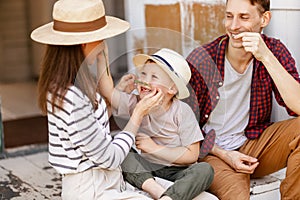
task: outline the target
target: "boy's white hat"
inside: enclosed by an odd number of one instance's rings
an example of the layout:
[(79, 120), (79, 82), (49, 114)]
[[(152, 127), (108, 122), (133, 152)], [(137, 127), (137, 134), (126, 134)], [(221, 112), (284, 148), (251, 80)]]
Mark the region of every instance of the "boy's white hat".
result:
[(54, 4), (52, 13), (53, 21), (34, 30), (31, 34), (31, 38), (36, 41), (41, 43), (55, 45), (73, 45), (87, 43), (106, 39), (124, 32), (129, 29), (130, 26), (128, 22), (111, 16), (105, 16), (105, 9), (102, 0), (59, 0)]
[(187, 62), (183, 56), (176, 52), (170, 49), (164, 48), (158, 51), (152, 55), (142, 54), (137, 54), (137, 55), (133, 57), (133, 62), (136, 67), (138, 67), (143, 66), (146, 62), (149, 59), (153, 61), (157, 64), (168, 74), (175, 84), (178, 90), (178, 93), (176, 94), (176, 98), (181, 99), (187, 98), (190, 94), (187, 85), (191, 77), (191, 71)]

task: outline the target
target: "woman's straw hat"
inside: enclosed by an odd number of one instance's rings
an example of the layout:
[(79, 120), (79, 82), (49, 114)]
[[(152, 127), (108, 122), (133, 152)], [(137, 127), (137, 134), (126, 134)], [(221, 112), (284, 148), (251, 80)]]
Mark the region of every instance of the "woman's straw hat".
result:
[(102, 0), (59, 0), (54, 4), (52, 16), (53, 17), (53, 21), (34, 30), (31, 34), (31, 38), (37, 42), (45, 44), (58, 45), (73, 45), (87, 43), (101, 40), (115, 36), (124, 32), (129, 29), (130, 26), (128, 22), (111, 16), (105, 16), (105, 9)]
[(187, 62), (183, 56), (176, 52), (170, 49), (164, 48), (158, 51), (152, 55), (151, 56), (146, 54), (137, 54), (137, 55), (133, 57), (133, 62), (136, 67), (140, 67), (144, 65), (149, 59), (153, 61), (165, 71), (173, 81), (175, 84), (178, 90), (178, 92), (176, 96), (178, 99), (183, 99), (189, 97), (190, 94), (186, 84), (188, 84), (191, 77), (191, 71), (189, 66)]

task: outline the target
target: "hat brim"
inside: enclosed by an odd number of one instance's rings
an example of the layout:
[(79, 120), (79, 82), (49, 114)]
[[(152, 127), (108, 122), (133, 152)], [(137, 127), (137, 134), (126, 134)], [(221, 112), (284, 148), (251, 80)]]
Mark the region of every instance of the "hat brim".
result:
[(166, 65), (162, 63), (154, 57), (150, 56), (146, 54), (138, 54), (133, 57), (133, 62), (136, 67), (140, 67), (144, 65), (148, 59), (152, 60), (162, 68), (169, 76), (172, 79), (176, 86), (178, 90), (178, 94), (177, 92), (176, 97), (178, 99), (183, 99), (189, 97), (190, 94), (188, 89), (182, 78), (179, 77), (166, 66)]
[(78, 32), (65, 32), (55, 31), (53, 28), (53, 22), (44, 25), (34, 30), (31, 34), (31, 38), (37, 42), (45, 44), (56, 45), (73, 45), (87, 43), (106, 39), (120, 34), (124, 32), (129, 29), (130, 25), (128, 22), (115, 17), (110, 16), (106, 16), (106, 20), (107, 24), (103, 28), (93, 31), (76, 33)]

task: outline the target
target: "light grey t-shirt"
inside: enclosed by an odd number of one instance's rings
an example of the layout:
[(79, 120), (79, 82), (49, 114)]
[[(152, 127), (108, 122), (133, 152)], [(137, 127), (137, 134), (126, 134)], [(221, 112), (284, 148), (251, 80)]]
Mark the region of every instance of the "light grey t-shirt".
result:
[[(189, 105), (179, 100), (174, 98), (172, 105), (170, 106), (169, 110), (165, 111), (161, 109), (144, 117), (142, 123), (140, 127), (139, 132), (144, 133), (151, 137), (157, 144), (162, 145), (168, 147), (172, 147), (187, 146), (204, 139), (201, 131), (197, 121), (195, 115)], [(114, 116), (124, 118), (128, 118), (131, 114), (137, 102), (137, 96), (132, 94), (127, 94), (122, 92), (118, 109), (113, 112)], [(166, 165), (172, 165), (165, 161), (159, 160), (152, 156), (148, 154), (147, 155), (142, 153), (141, 155), (148, 160), (155, 163)]]
[(212, 112), (207, 123), (203, 127), (204, 131), (208, 132), (209, 130), (214, 129), (216, 133), (216, 144), (222, 148), (228, 150), (233, 150), (238, 148), (244, 144), (247, 139), (244, 132), (249, 120), (250, 98), (251, 82), (252, 78), (253, 64), (253, 59), (249, 64), (247, 68), (243, 74), (239, 73), (233, 69), (231, 65), (227, 59), (225, 59), (225, 74), (223, 86), (218, 89), (220, 96), (219, 102), (215, 108)]

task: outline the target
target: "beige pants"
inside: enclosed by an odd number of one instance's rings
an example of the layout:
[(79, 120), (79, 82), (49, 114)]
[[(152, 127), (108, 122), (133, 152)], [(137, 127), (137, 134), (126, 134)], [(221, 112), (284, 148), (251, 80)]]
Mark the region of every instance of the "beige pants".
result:
[(91, 169), (80, 173), (65, 175), (62, 179), (62, 199), (65, 200), (127, 200), (146, 200), (151, 199), (143, 195), (136, 192), (132, 191), (125, 190), (125, 183), (122, 176), (120, 169), (114, 170), (95, 169)]
[(300, 121), (300, 117), (297, 118), (275, 123), (266, 129), (260, 137), (260, 138), (253, 140), (249, 140), (241, 147), (239, 151), (251, 156), (258, 158), (259, 165), (251, 176), (247, 174), (238, 173), (217, 157), (211, 155), (207, 156), (204, 160), (212, 165), (215, 171), (215, 175), (213, 183), (210, 188), (210, 191), (220, 199), (225, 200), (246, 200), (250, 199), (250, 178), (255, 178), (267, 175), (277, 171), (287, 166), (286, 177), (282, 182), (280, 187), (281, 197), (282, 200), (296, 200), (300, 199)]

